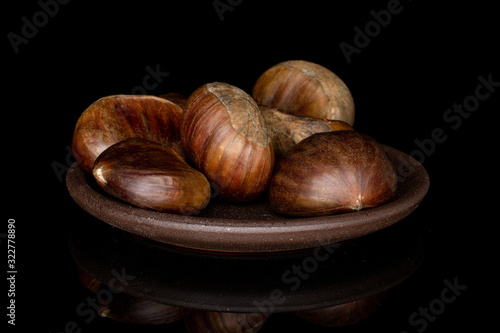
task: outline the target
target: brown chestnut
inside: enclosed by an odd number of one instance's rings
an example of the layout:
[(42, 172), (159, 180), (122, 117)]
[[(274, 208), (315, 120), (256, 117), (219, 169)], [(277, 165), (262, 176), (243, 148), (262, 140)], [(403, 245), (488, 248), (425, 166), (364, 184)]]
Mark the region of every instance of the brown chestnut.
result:
[(354, 128), (346, 122), (339, 120), (321, 119), (329, 125), (332, 130), (333, 131), (350, 130), (354, 130)]
[(265, 106), (259, 106), (265, 120), (271, 137), (276, 159), (278, 159), (299, 142), (315, 133), (326, 132), (337, 130), (352, 130), (353, 128), (348, 124), (342, 121), (334, 120), (327, 120), (305, 117), (299, 117), (282, 112), (276, 108)]
[(171, 148), (148, 140), (137, 138), (125, 140), (113, 145), (100, 154), (94, 164), (93, 175), (99, 185), (107, 192), (113, 196), (138, 207), (151, 209), (163, 212), (190, 215), (198, 213), (208, 204), (210, 197), (210, 185), (205, 176), (190, 166)]
[(167, 93), (159, 95), (159, 97), (163, 98), (175, 103), (181, 107), (183, 110), (187, 101), (187, 97), (186, 96), (179, 93), (170, 92), (168, 93)]
[(182, 109), (176, 104), (168, 100), (159, 97), (151, 96), (127, 95), (115, 95), (101, 98), (88, 107), (80, 116), (75, 127), (72, 142), (73, 154), (84, 171), (91, 173), (96, 158), (108, 147), (127, 138), (139, 137), (174, 147), (180, 154), (180, 135), (179, 131), (182, 114)]
[(276, 107), (285, 112), (295, 115), (322, 119), (341, 120), (353, 126), (355, 111), (353, 98), (347, 86), (338, 76), (328, 69), (318, 64), (301, 60), (292, 60), (280, 63), (266, 70), (257, 80), (253, 88), (252, 96), (259, 105), (263, 105)]
[(253, 333), (259, 331), (269, 316), (267, 314), (259, 313), (241, 313), (219, 312), (205, 311), (197, 310), (189, 313), (184, 319), (187, 330), (190, 333), (240, 333), (238, 332)]
[(196, 168), (202, 172), (218, 190), (221, 198), (232, 201), (241, 202), (252, 200), (256, 198), (267, 188), (272, 173), (274, 162), (274, 154), (270, 137), (263, 117), (257, 105), (247, 93), (236, 87), (226, 83), (214, 82), (202, 86), (191, 94), (187, 102), (181, 127), (181, 139), (186, 158), (194, 164)]
[(392, 198), (396, 191), (397, 179), (395, 170), (389, 159), (381, 147), (373, 138), (355, 131), (333, 131), (314, 134), (297, 144), (278, 162), (269, 187), (269, 198), (271, 206), (276, 212), (286, 215), (303, 217), (329, 215), (335, 213), (351, 212), (381, 205)]

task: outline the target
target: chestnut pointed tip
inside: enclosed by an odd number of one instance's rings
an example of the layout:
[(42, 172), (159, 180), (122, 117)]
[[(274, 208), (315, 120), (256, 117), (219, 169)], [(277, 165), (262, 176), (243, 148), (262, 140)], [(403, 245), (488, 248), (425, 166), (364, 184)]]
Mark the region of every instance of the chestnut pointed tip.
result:
[(103, 175), (103, 171), (102, 167), (97, 167), (92, 170), (92, 173), (97, 182), (105, 186), (107, 183), (106, 177)]
[(352, 210), (357, 211), (362, 210), (364, 207), (364, 202), (363, 204), (364, 196), (361, 194), (359, 194), (356, 200), (351, 208)]

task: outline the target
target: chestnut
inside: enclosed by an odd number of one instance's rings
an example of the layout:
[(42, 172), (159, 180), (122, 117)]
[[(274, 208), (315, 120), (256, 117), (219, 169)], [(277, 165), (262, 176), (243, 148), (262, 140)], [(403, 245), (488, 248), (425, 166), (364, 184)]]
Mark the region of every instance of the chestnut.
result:
[(196, 310), (194, 310), (184, 317), (185, 325), (189, 333), (204, 333), (208, 332), (213, 333), (234, 333), (238, 332), (253, 333), (258, 332), (267, 320), (268, 316), (267, 314), (259, 313), (243, 313), (219, 312)]
[(184, 110), (184, 115), (181, 127), (181, 141), (187, 160), (192, 162), (196, 168), (202, 172), (216, 188), (221, 198), (236, 202), (243, 202), (255, 199), (268, 187), (274, 164), (274, 154), (271, 140), (262, 115), (255, 101), (244, 91), (227, 83), (216, 82), (206, 84), (200, 87), (190, 95)]
[(75, 127), (72, 142), (73, 153), (81, 168), (90, 174), (96, 158), (108, 147), (125, 139), (137, 137), (146, 139), (171, 146), (181, 153), (180, 144), (180, 135), (179, 131), (182, 114), (181, 107), (170, 101), (159, 97), (151, 96), (127, 95), (116, 95), (101, 98), (90, 105), (80, 116)]
[(329, 125), (332, 131), (350, 130), (354, 130), (354, 128), (346, 122), (339, 120), (321, 119)]
[(259, 105), (273, 106), (293, 115), (324, 119), (341, 120), (353, 126), (355, 111), (353, 98), (347, 86), (335, 73), (320, 65), (312, 62), (300, 60), (292, 60), (283, 62), (273, 66), (267, 70), (258, 78), (253, 87), (252, 96)]
[(210, 197), (210, 185), (205, 176), (187, 164), (172, 148), (147, 140), (139, 138), (130, 138), (111, 146), (101, 153), (94, 163), (93, 174), (97, 182), (105, 191), (113, 196), (138, 207), (151, 209), (163, 212), (190, 215), (198, 213), (208, 204)]
[(395, 194), (397, 183), (396, 172), (391, 162), (379, 144), (372, 138), (356, 131), (331, 131), (333, 132), (316, 133), (300, 142), (290, 150), (277, 164), (269, 188), (269, 199), (271, 207), (277, 212), (285, 215), (306, 217), (311, 216), (319, 216), (356, 211), (380, 205), (390, 200)]
[(271, 137), (276, 159), (280, 158), (290, 149), (299, 142), (313, 134), (323, 132), (327, 132), (335, 130), (352, 130), (353, 128), (348, 124), (342, 121), (336, 120), (327, 120), (304, 117), (299, 117), (282, 112), (276, 108), (265, 106), (259, 106), (265, 120)]
[(178, 93), (172, 92), (168, 92), (170, 93), (167, 93), (159, 95), (159, 97), (163, 98), (175, 103), (181, 107), (183, 110), (187, 101), (187, 97), (185, 95)]

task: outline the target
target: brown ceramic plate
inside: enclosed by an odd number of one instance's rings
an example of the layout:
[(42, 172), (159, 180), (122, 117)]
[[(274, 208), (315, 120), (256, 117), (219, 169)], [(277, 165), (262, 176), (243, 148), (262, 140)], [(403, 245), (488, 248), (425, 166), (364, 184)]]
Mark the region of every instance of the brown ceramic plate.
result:
[(98, 188), (92, 177), (88, 175), (75, 163), (68, 172), (66, 181), (69, 192), (78, 205), (95, 217), (111, 225), (136, 235), (160, 242), (182, 247), (209, 251), (246, 253), (287, 251), (305, 249), (330, 244), (363, 236), (387, 227), (399, 221), (411, 213), (423, 199), (429, 187), (429, 179), (426, 171), (418, 162), (409, 156), (391, 147), (383, 146), (387, 154), (398, 172), (398, 189), (394, 200), (381, 206), (356, 212), (328, 216), (308, 218), (287, 218), (274, 213), (265, 199), (247, 204), (233, 204), (214, 199), (199, 216), (188, 216), (169, 214), (138, 208), (109, 196)]

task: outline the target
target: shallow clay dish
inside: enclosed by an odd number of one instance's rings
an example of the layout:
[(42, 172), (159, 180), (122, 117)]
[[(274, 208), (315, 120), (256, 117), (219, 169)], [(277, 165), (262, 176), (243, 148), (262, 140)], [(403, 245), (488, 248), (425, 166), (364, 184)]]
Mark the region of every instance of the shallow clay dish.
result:
[(401, 220), (413, 211), (425, 196), (429, 187), (429, 179), (426, 171), (419, 163), (409, 156), (391, 147), (383, 146), (397, 171), (401, 173), (398, 177), (398, 189), (394, 200), (381, 206), (356, 212), (328, 216), (308, 218), (287, 218), (273, 213), (266, 199), (246, 204), (233, 204), (218, 200), (216, 196), (199, 216), (174, 215), (138, 208), (109, 196), (98, 187), (92, 177), (84, 172), (76, 163), (72, 165), (67, 175), (66, 182), (69, 192), (78, 205), (95, 217), (111, 225), (140, 236), (160, 242), (187, 248), (221, 252), (271, 252), (297, 250), (317, 247), (363, 236), (387, 227)]

